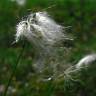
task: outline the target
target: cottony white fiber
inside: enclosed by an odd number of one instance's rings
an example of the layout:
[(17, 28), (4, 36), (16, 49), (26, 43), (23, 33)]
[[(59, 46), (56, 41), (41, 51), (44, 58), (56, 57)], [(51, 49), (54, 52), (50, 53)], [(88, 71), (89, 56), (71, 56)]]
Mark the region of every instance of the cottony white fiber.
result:
[(60, 75), (61, 76), (65, 69), (65, 74), (67, 74), (67, 76), (71, 73), (76, 72), (82, 68), (84, 68), (89, 65), (96, 60), (96, 54), (93, 54), (86, 56), (82, 59), (75, 65), (73, 65), (73, 66), (67, 63), (66, 62), (66, 56), (65, 49), (66, 49), (63, 43), (66, 39), (71, 40), (65, 33), (64, 27), (58, 24), (52, 19), (51, 18), (47, 13), (48, 12), (37, 12), (35, 13), (31, 13), (31, 14), (27, 16), (27, 18), (23, 20), (17, 25), (16, 30), (17, 31), (16, 35), (15, 42), (18, 42), (20, 38), (24, 38), (23, 37), (27, 38), (28, 41), (31, 42), (31, 43), (34, 48), (31, 50), (34, 50), (35, 54), (35, 57), (33, 58), (34, 68), (36, 68), (38, 72), (48, 74), (44, 76), (48, 78), (44, 80), (51, 80), (51, 76), (53, 78), (54, 76), (57, 77)]
[(18, 42), (20, 38), (24, 38), (23, 37), (27, 38), (28, 41), (31, 42), (32, 46), (34, 46), (34, 49), (31, 50), (34, 50), (35, 49), (36, 56), (35, 57), (33, 61), (34, 61), (34, 65), (36, 69), (40, 72), (44, 71), (45, 72), (46, 70), (46, 73), (50, 73), (51, 75), (54, 74), (58, 74), (64, 71), (65, 62), (64, 58), (65, 54), (64, 52), (65, 48), (63, 42), (64, 40), (68, 39), (70, 40), (66, 34), (65, 36), (64, 27), (58, 24), (52, 19), (51, 18), (47, 13), (48, 12), (37, 12), (35, 13), (31, 13), (31, 14), (27, 16), (27, 18), (19, 23), (16, 28), (17, 31), (16, 36), (16, 42)]
[(88, 66), (94, 62), (96, 62), (96, 54), (92, 54), (88, 55), (83, 58), (76, 64), (76, 68), (88, 67)]

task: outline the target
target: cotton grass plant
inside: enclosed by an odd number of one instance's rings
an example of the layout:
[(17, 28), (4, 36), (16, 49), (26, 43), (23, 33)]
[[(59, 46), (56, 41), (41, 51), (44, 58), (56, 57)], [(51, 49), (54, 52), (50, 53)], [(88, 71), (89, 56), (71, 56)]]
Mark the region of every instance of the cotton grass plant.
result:
[(62, 49), (63, 51), (65, 50), (65, 46), (64, 46), (63, 42), (67, 40), (72, 40), (72, 39), (68, 37), (65, 33), (65, 28), (62, 26), (58, 24), (52, 19), (51, 18), (47, 13), (48, 12), (35, 12), (37, 13), (32, 13), (24, 20), (19, 23), (16, 28), (17, 29), (16, 38), (15, 42), (18, 42), (20, 38), (25, 38), (31, 43), (34, 48), (33, 51), (35, 48), (35, 56), (34, 60), (33, 65), (36, 70), (41, 73), (45, 72), (49, 73), (48, 72), (55, 76), (55, 75), (60, 74), (63, 70), (64, 72), (64, 67), (68, 65), (65, 65), (64, 54), (60, 55), (62, 54), (59, 55), (59, 53)]
[[(47, 82), (47, 81), (56, 80), (56, 81), (60, 79), (61, 78), (63, 78), (64, 81), (66, 81), (70, 82), (70, 80), (78, 82), (77, 81), (75, 77), (74, 79), (74, 73), (76, 77), (77, 75), (78, 77), (78, 73), (83, 69), (85, 69), (91, 66), (91, 64), (95, 62), (96, 60), (96, 54), (93, 54), (86, 56), (82, 59), (76, 64), (72, 65), (71, 63), (66, 62), (65, 57), (66, 59), (66, 50), (70, 50), (64, 45), (64, 42), (68, 40), (69, 42), (73, 40), (70, 36), (66, 34), (65, 29), (66, 27), (63, 26), (57, 23), (49, 16), (47, 12), (43, 11), (44, 12), (40, 12), (30, 13), (27, 17), (27, 18), (22, 20), (17, 24), (16, 29), (15, 39), (14, 43), (18, 43), (20, 39), (24, 39), (24, 38), (29, 41), (32, 45), (32, 50), (34, 50), (35, 57), (34, 55), (32, 65), (33, 69), (34, 67), (35, 72), (39, 74), (38, 76), (40, 77), (42, 81)], [(17, 64), (19, 63), (20, 57), (22, 56), (23, 50), (18, 58), (17, 63), (12, 74), (5, 91), (4, 96), (6, 96), (7, 91), (13, 76), (17, 68)], [(24, 51), (24, 46), (23, 49)]]
[[(64, 41), (69, 40), (69, 41), (74, 40), (68, 36), (65, 32), (65, 27), (56, 23), (48, 14), (48, 13), (44, 11), (45, 12), (40, 12), (30, 13), (27, 17), (27, 18), (21, 21), (17, 24), (16, 30), (17, 32), (15, 36), (16, 37), (15, 40), (16, 44), (20, 39), (21, 38), (25, 38), (31, 43), (34, 48), (31, 50), (34, 50), (35, 56), (35, 58), (33, 58), (33, 66), (36, 71), (37, 69), (37, 73), (39, 73), (43, 74), (45, 79), (48, 78), (48, 80), (51, 80), (54, 76), (55, 80), (57, 77), (64, 76), (70, 77), (69, 74), (72, 73), (76, 72), (82, 69), (83, 68), (88, 67), (88, 65), (96, 60), (96, 56), (95, 54), (89, 55), (80, 60), (76, 65), (68, 64), (65, 59), (64, 59), (66, 55), (65, 50), (67, 49), (64, 44)], [(62, 54), (59, 53), (61, 52)]]

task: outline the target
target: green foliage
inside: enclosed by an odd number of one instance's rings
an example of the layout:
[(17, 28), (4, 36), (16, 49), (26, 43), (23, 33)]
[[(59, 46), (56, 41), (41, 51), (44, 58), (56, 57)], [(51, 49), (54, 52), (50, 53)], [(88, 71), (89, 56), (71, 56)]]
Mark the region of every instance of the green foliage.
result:
[[(68, 31), (74, 35), (74, 46), (72, 46), (72, 50), (68, 55), (66, 59), (67, 60), (72, 63), (77, 63), (77, 61), (81, 59), (84, 55), (91, 53), (96, 52), (96, 24), (96, 1), (94, 0), (43, 0), (27, 0), (26, 4), (23, 6), (18, 5), (16, 2), (12, 2), (11, 0), (0, 0), (0, 44), (0, 85), (2, 85), (3, 84), (6, 88), (6, 84), (7, 84), (10, 77), (11, 72), (12, 73), (18, 57), (22, 49), (22, 40), (19, 44), (15, 45), (11, 45), (14, 40), (14, 35), (16, 31), (15, 26), (16, 28), (16, 25), (24, 15), (29, 14), (30, 9), (32, 12), (41, 11), (44, 9), (49, 12), (52, 17), (59, 23), (65, 26), (72, 26)], [(34, 51), (33, 53), (32, 47), (27, 41), (26, 44), (27, 42), (27, 47), (26, 47), (22, 57), (18, 66), (17, 70), (12, 79), (10, 86), (12, 86), (17, 90), (11, 94), (9, 92), (7, 96), (95, 96), (96, 94), (96, 81), (96, 74), (95, 76), (96, 70), (94, 69), (87, 70), (83, 70), (80, 75), (79, 72), (76, 76), (78, 77), (73, 76), (77, 81), (64, 80), (64, 79), (60, 78), (57, 80), (53, 80), (45, 82), (41, 81), (39, 75), (41, 74), (33, 75), (34, 71), (32, 68), (32, 62), (34, 55)], [(54, 8), (46, 9), (48, 7), (55, 4), (57, 5)], [(1, 91), (0, 96), (2, 96), (2, 92)]]

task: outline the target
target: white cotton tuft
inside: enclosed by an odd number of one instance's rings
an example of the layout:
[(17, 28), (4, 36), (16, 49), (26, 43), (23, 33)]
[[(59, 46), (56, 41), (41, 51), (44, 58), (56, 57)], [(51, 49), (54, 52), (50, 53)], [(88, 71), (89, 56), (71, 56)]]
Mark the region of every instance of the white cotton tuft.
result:
[[(34, 64), (33, 64), (36, 69), (40, 72), (44, 72), (47, 73), (44, 71), (48, 71), (50, 73), (49, 76), (46, 76), (50, 79), (49, 77), (53, 75), (53, 74), (57, 75), (55, 74), (59, 74), (63, 72), (64, 72), (64, 66), (68, 66), (66, 65), (64, 65), (66, 61), (65, 62), (64, 57), (66, 54), (64, 50), (65, 50), (64, 41), (69, 39), (70, 40), (66, 34), (65, 36), (64, 27), (58, 24), (52, 19), (50, 17), (47, 13), (48, 12), (35, 12), (37, 13), (32, 13), (29, 15), (28, 15), (26, 19), (22, 21), (17, 25), (16, 30), (17, 31), (15, 41), (18, 42), (21, 37), (23, 37), (27, 38), (28, 41), (31, 42), (32, 45), (34, 49), (32, 50), (36, 50), (34, 52), (36, 56), (32, 59), (35, 59), (33, 60)], [(60, 54), (61, 53), (63, 54)]]
[(25, 33), (27, 29), (27, 25), (25, 24), (28, 22), (24, 21), (21, 21), (16, 27), (17, 34), (16, 32), (15, 37), (16, 37), (15, 40), (17, 43), (20, 38), (21, 37), (22, 37), (24, 33)]
[(71, 40), (65, 33), (64, 27), (58, 24), (45, 12), (35, 12), (37, 13), (32, 13), (29, 15), (28, 15), (26, 19), (21, 21), (16, 27), (16, 32), (15, 37), (16, 35), (15, 42), (18, 42), (20, 38), (25, 38), (32, 44), (34, 52), (33, 62), (32, 66), (33, 64), (34, 69), (40, 73), (41, 73), (45, 74), (41, 77), (44, 77), (43, 81), (49, 81), (54, 78), (56, 78), (62, 75), (63, 77), (62, 73), (69, 78), (71, 78), (71, 74), (76, 73), (77, 73), (83, 68), (89, 67), (89, 65), (90, 65), (96, 61), (96, 54), (94, 54), (88, 55), (83, 58), (75, 65), (68, 64), (68, 62), (64, 59), (67, 58), (66, 55), (65, 49), (68, 49), (66, 48), (65, 47), (64, 42), (67, 38), (67, 40)]
[(62, 32), (64, 32), (63, 27), (55, 22), (54, 20), (50, 18), (46, 12), (35, 12), (37, 13), (33, 13), (29, 15), (25, 21), (21, 21), (17, 26), (16, 41), (18, 41), (17, 38), (23, 36), (25, 36), (29, 41), (33, 43), (35, 41), (32, 39), (35, 39), (39, 42), (37, 43), (41, 43), (43, 42), (47, 44), (52, 44), (56, 43), (56, 42), (66, 38), (66, 35)]
[(88, 55), (83, 58), (76, 64), (76, 68), (88, 67), (89, 65), (96, 61), (96, 54), (90, 54), (92, 55)]

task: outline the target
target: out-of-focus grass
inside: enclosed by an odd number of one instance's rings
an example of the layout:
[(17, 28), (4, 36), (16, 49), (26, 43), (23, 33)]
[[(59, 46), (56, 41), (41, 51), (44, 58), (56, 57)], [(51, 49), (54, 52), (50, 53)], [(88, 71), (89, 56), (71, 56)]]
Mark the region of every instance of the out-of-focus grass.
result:
[[(95, 34), (96, 28), (95, 29), (96, 19), (96, 1), (94, 0), (87, 0), (83, 1), (77, 0), (54, 0), (56, 1), (48, 0), (27, 0), (27, 4), (24, 6), (19, 6), (16, 2), (12, 2), (9, 0), (0, 0), (0, 15), (1, 13), (0, 20), (0, 48), (0, 85), (2, 85), (2, 83), (5, 87), (10, 77), (11, 72), (12, 73), (14, 66), (22, 48), (22, 42), (16, 45), (11, 45), (11, 44), (14, 40), (14, 35), (16, 30), (15, 28), (21, 17), (27, 14), (29, 10), (34, 11), (32, 12), (40, 11), (54, 4), (56, 4), (56, 6), (52, 8), (47, 10), (52, 17), (53, 18), (59, 23), (66, 26), (73, 26), (68, 30), (67, 31), (74, 35), (74, 45), (72, 50), (69, 55), (68, 61), (72, 63), (77, 63), (80, 58), (87, 54), (96, 52), (96, 43), (95, 45), (96, 39), (96, 32)], [(26, 48), (21, 59), (16, 72), (13, 77), (10, 86), (13, 86), (13, 90), (15, 87), (16, 91), (12, 93), (7, 96), (77, 96), (77, 94), (87, 94), (87, 96), (95, 96), (96, 94), (96, 90), (95, 92), (96, 87), (95, 80), (96, 80), (95, 71), (88, 77), (86, 74), (78, 78), (80, 80), (77, 82), (69, 81), (65, 81), (60, 78), (60, 79), (55, 81), (51, 80), (52, 81), (44, 82), (40, 81), (40, 77), (38, 73), (34, 75), (34, 71), (32, 68), (32, 61), (34, 53), (32, 50), (32, 46), (28, 43)], [(94, 77), (95, 78), (90, 77), (93, 73)]]

